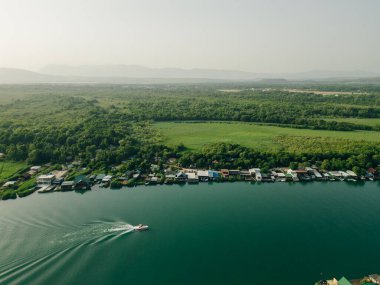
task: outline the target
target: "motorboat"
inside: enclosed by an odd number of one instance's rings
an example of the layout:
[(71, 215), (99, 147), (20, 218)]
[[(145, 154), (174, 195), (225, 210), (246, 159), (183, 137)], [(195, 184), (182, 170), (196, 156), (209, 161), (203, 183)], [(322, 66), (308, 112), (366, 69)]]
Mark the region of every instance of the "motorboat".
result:
[(144, 231), (149, 229), (149, 226), (147, 225), (140, 224), (138, 225), (133, 227), (134, 230), (139, 231)]

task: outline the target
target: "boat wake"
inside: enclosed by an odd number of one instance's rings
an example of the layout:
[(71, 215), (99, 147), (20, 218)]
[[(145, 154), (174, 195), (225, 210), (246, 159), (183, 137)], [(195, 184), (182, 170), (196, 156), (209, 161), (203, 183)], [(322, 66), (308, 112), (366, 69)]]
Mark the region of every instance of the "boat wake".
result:
[(106, 231), (108, 232), (120, 232), (122, 231), (129, 232), (134, 230), (134, 227), (131, 225), (128, 224), (124, 225), (120, 227), (111, 228)]
[(133, 226), (124, 222), (112, 222), (96, 221), (83, 225), (75, 231), (66, 234), (62, 236), (62, 238), (56, 240), (52, 240), (51, 243), (71, 243), (69, 244), (78, 243), (81, 245), (92, 245), (107, 241), (113, 241), (119, 237), (129, 233), (135, 230)]
[[(43, 240), (39, 241), (44, 245), (36, 252), (29, 252), (24, 255), (26, 256), (10, 257), (4, 262), (0, 264), (0, 284), (29, 284), (32, 280), (33, 284), (38, 284), (39, 278), (47, 278), (53, 268), (59, 268), (79, 258), (82, 254), (86, 247), (100, 246), (101, 244), (113, 242), (134, 231), (134, 227), (124, 222), (118, 222), (96, 221), (90, 223), (61, 231), (54, 231), (45, 235)], [(92, 250), (89, 247), (90, 253)]]

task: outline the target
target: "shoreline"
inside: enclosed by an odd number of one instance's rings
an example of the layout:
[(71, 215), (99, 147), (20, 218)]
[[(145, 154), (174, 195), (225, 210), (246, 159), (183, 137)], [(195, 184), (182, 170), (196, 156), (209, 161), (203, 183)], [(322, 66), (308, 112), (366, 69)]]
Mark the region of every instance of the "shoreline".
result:
[(126, 187), (165, 185), (171, 185), (176, 184), (183, 185), (187, 184), (194, 185), (201, 183), (210, 183), (245, 182), (253, 184), (270, 183), (298, 183), (321, 182), (346, 182), (352, 184), (363, 184), (367, 181), (380, 181), (380, 175), (379, 168), (369, 168), (364, 172), (355, 172), (351, 170), (338, 170), (330, 171), (321, 169), (316, 166), (294, 169), (287, 167), (282, 167), (267, 169), (254, 168), (246, 169), (221, 169), (215, 170), (211, 169), (183, 168), (173, 166), (160, 167), (152, 163), (149, 171), (144, 172), (139, 170), (127, 171), (106, 171), (102, 174), (95, 170), (77, 167), (75, 168), (71, 167), (71, 171), (63, 166), (58, 169), (54, 166), (49, 165), (39, 166), (32, 166), (22, 170), (19, 174), (17, 179), (9, 179), (3, 186), (3, 190), (1, 200), (22, 198), (30, 195), (36, 192), (40, 194), (46, 193), (72, 191), (86, 192), (96, 185), (100, 188), (120, 189)]
[(132, 186), (124, 186), (117, 188), (106, 187), (102, 187), (98, 184), (93, 185), (91, 189), (85, 190), (77, 189), (73, 189), (69, 191), (65, 191), (57, 190), (46, 192), (38, 192), (38, 189), (31, 191), (29, 195), (13, 198), (7, 199), (0, 199), (0, 201), (17, 200), (28, 196), (40, 194), (50, 194), (59, 193), (74, 192), (79, 194), (83, 194), (87, 192), (116, 191), (134, 190), (151, 189), (162, 186), (170, 188), (172, 186), (179, 186), (179, 188), (195, 188), (195, 186), (207, 185), (226, 184), (249, 184), (253, 186), (261, 186), (273, 184), (278, 184), (286, 186), (297, 185), (301, 185), (306, 186), (309, 184), (321, 184), (340, 183), (344, 183), (350, 186), (364, 186), (367, 184), (380, 184), (380, 180), (372, 181), (355, 181), (357, 182), (349, 181), (312, 181), (284, 182), (280, 183), (272, 182), (243, 181), (242, 181), (237, 180), (235, 181), (214, 181), (194, 183), (184, 183), (160, 184), (150, 185), (140, 184)]

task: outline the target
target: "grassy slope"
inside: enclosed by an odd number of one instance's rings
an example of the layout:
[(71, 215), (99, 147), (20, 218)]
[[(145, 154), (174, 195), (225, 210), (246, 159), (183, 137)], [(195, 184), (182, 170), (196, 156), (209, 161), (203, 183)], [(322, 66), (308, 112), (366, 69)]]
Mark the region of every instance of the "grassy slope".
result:
[(281, 146), (273, 141), (275, 137), (287, 135), (292, 136), (319, 137), (326, 137), (380, 142), (380, 132), (361, 131), (347, 132), (343, 132), (319, 130), (312, 130), (285, 128), (261, 125), (250, 123), (243, 123), (233, 122), (229, 123), (217, 122), (193, 123), (160, 122), (154, 124), (155, 128), (159, 131), (163, 139), (163, 143), (170, 145), (174, 145), (182, 143), (191, 150), (195, 150), (200, 148), (204, 145), (217, 142), (221, 142), (236, 143), (245, 146), (263, 149), (277, 149)]
[(0, 161), (0, 180), (5, 179), (11, 176), (17, 172), (18, 171), (26, 167), (28, 165), (24, 162), (14, 162), (4, 161)]

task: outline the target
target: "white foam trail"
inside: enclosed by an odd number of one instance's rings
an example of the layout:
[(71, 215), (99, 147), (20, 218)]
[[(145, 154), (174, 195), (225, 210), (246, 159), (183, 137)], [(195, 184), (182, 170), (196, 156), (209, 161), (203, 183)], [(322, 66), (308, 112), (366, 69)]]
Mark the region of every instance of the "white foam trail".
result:
[(132, 228), (131, 229), (124, 231), (123, 231), (119, 234), (113, 237), (111, 240), (113, 240), (123, 235), (131, 232), (135, 230)]
[(91, 223), (80, 226), (74, 228), (72, 232), (65, 232), (58, 236), (54, 239), (49, 241), (50, 245), (45, 252), (41, 252), (32, 256), (26, 256), (14, 260), (10, 260), (5, 264), (0, 264), (0, 284), (6, 283), (9, 284), (23, 284), (25, 280), (46, 271), (46, 269), (59, 266), (70, 261), (75, 255), (79, 248), (86, 246), (90, 246), (113, 241), (129, 233), (134, 231), (134, 226), (121, 221), (117, 222), (108, 222), (101, 222)]
[(107, 232), (114, 232), (125, 231), (129, 231), (133, 230), (133, 226), (128, 224), (120, 227), (112, 228), (105, 231)]

